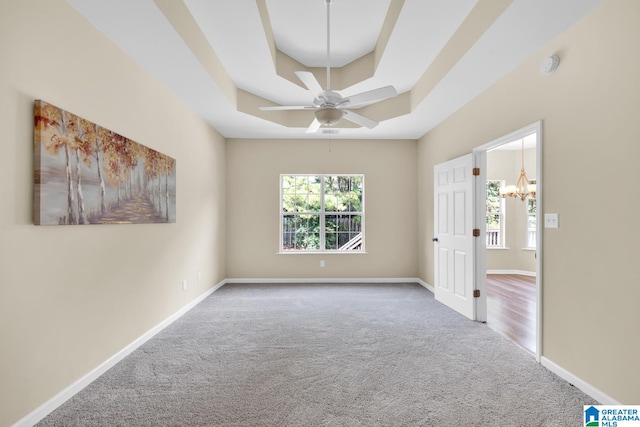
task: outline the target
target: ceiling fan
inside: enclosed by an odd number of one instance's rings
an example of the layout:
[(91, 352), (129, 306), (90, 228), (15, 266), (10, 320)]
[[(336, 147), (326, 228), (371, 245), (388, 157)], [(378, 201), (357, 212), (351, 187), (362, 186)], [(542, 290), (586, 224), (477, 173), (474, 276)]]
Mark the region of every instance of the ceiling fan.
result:
[(259, 107), (263, 111), (294, 110), (314, 110), (315, 118), (305, 133), (314, 133), (322, 126), (332, 126), (337, 123), (343, 118), (361, 126), (371, 129), (378, 125), (377, 121), (351, 111), (373, 103), (389, 98), (397, 96), (397, 92), (395, 88), (389, 85), (343, 98), (339, 93), (331, 90), (330, 69), (330, 6), (333, 0), (324, 0), (327, 6), (327, 64), (326, 68), (327, 82), (327, 89), (323, 90), (321, 86), (313, 74), (307, 71), (295, 71), (297, 76), (312, 94), (314, 98), (311, 105), (295, 106), (277, 106)]

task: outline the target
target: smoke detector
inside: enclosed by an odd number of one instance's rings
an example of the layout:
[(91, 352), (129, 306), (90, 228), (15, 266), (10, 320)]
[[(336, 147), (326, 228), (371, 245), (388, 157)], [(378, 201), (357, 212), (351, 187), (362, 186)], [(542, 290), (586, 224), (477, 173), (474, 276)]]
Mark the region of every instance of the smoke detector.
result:
[(558, 68), (559, 62), (559, 58), (556, 54), (552, 56), (546, 57), (543, 61), (541, 65), (540, 70), (544, 75), (551, 75)]

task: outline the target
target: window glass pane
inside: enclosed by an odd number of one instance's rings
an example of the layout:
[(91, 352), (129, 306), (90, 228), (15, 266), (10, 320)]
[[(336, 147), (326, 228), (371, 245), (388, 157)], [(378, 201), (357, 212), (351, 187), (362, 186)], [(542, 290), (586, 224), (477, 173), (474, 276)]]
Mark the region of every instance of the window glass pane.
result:
[(325, 215), (325, 246), (327, 250), (336, 250), (339, 248), (338, 237), (338, 230), (340, 226), (339, 216), (335, 215)]
[(327, 215), (325, 221), (325, 237), (327, 250), (361, 250), (362, 235), (361, 232), (362, 219), (361, 215)]
[(325, 201), (325, 211), (330, 212), (341, 212), (345, 210), (345, 206), (344, 206), (342, 198), (338, 195), (329, 195), (331, 196), (326, 196)]
[(321, 177), (319, 176), (311, 176), (309, 180), (309, 185), (308, 192), (316, 194), (320, 194), (321, 190)]
[(363, 180), (362, 176), (325, 176), (325, 211), (330, 212), (362, 212), (363, 188)]
[(294, 212), (295, 210), (295, 195), (285, 194), (283, 197), (282, 208), (283, 212)]
[(283, 250), (318, 250), (320, 247), (320, 215), (283, 215)]
[(494, 229), (499, 230), (500, 228), (500, 216), (495, 214), (488, 214), (487, 217), (487, 229)]
[[(528, 198), (527, 201), (527, 247), (532, 248), (536, 248), (536, 229), (537, 221), (536, 217), (537, 207), (537, 200), (534, 198)], [(530, 183), (532, 184), (536, 184), (536, 180), (531, 180)]]
[(295, 192), (295, 177), (293, 176), (283, 176), (282, 179), (282, 190), (283, 194), (294, 194)]
[(348, 243), (349, 241), (349, 233), (347, 233), (341, 232), (337, 234), (338, 238), (338, 246), (341, 247)]
[(306, 198), (304, 194), (299, 194), (299, 193), (294, 196), (294, 211), (298, 212), (302, 212), (306, 211), (306, 207), (307, 203), (306, 202)]
[(308, 176), (296, 176), (295, 179), (295, 192), (298, 194), (303, 194), (305, 193), (307, 188), (308, 188)]
[(490, 180), (488, 181), (487, 182), (487, 197), (491, 198), (498, 199), (500, 198), (499, 194), (499, 190), (501, 186), (501, 182), (497, 180)]
[(350, 180), (350, 207), (349, 211), (354, 212), (362, 212), (362, 204), (363, 182), (362, 177), (358, 176), (353, 176)]
[(487, 211), (486, 216), (486, 247), (503, 247), (504, 243), (503, 223), (504, 199), (500, 197), (499, 193), (500, 189), (504, 184), (504, 182), (500, 180), (487, 180), (487, 188), (486, 207)]
[(320, 212), (321, 208), (321, 176), (310, 176), (309, 178), (307, 192), (307, 203), (306, 210), (310, 212)]
[(340, 187), (344, 177), (334, 176), (325, 176), (325, 212), (340, 212), (345, 210), (342, 194)]
[(502, 200), (499, 194), (499, 190), (501, 185), (500, 181), (491, 180), (487, 182), (487, 212), (492, 213), (501, 213)]
[(487, 199), (487, 212), (490, 213), (500, 213), (501, 209), (501, 204), (500, 200), (494, 201), (490, 199)]
[(314, 212), (320, 212), (321, 208), (321, 201), (320, 194), (316, 194), (310, 193), (308, 198), (307, 200), (308, 204), (307, 207), (307, 211)]

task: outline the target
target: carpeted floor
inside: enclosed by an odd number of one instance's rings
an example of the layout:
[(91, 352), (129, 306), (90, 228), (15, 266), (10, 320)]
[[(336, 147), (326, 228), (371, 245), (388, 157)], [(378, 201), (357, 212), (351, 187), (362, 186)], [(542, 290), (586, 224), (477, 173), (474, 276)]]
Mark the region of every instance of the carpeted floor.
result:
[(582, 425), (583, 405), (596, 402), (535, 362), (531, 355), (482, 324), (470, 321), (435, 301), (431, 293), (416, 284), (255, 285), (225, 285), (43, 420), (38, 426), (512, 426), (575, 426)]

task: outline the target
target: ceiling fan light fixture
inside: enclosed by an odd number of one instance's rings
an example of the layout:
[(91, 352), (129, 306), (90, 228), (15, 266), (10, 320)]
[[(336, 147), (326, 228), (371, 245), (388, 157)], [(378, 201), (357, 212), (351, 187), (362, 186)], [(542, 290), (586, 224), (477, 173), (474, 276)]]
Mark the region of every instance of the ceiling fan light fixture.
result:
[(327, 126), (332, 126), (339, 122), (343, 118), (343, 113), (340, 109), (333, 107), (324, 107), (319, 109), (314, 112), (316, 118), (322, 125)]

